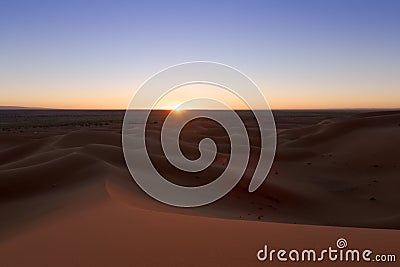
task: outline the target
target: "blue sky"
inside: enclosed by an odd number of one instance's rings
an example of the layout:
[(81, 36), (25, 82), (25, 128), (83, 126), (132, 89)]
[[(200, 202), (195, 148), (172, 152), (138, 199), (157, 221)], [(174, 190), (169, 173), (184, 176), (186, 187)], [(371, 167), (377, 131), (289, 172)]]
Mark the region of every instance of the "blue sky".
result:
[(205, 60), (220, 62), (237, 68), (252, 78), (265, 94), (273, 108), (400, 107), (400, 1), (370, 1), (366, 0), (332, 1), (135, 1), (4, 1), (0, 1), (0, 105), (41, 106), (71, 108), (126, 108), (132, 94), (143, 81), (163, 68), (186, 61)]

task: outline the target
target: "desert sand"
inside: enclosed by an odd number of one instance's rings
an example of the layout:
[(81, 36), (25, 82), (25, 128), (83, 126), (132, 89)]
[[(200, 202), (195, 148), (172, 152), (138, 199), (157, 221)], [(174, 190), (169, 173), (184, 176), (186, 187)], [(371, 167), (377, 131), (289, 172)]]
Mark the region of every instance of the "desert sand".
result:
[[(346, 238), (351, 248), (370, 248), (376, 252), (400, 255), (400, 179), (400, 111), (379, 112), (283, 111), (275, 114), (278, 130), (278, 142), (276, 158), (269, 176), (262, 186), (254, 193), (247, 192), (252, 165), (237, 187), (219, 201), (203, 207), (191, 209), (177, 208), (162, 204), (147, 196), (132, 180), (124, 161), (121, 145), (121, 125), (123, 112), (91, 112), (7, 111), (1, 112), (0, 150), (0, 266), (219, 266), (286, 265), (282, 263), (258, 262), (256, 252), (266, 244), (278, 248), (323, 248), (334, 245), (338, 238)], [(174, 182), (192, 185), (208, 183), (223, 168), (217, 163), (207, 172), (188, 179), (180, 176), (167, 166), (164, 158), (157, 152), (157, 131), (161, 128), (163, 113), (155, 116), (148, 137), (155, 149), (151, 157)], [(215, 125), (200, 121), (182, 135), (183, 151), (188, 157), (196, 158), (196, 142), (204, 135), (218, 137), (220, 142), (226, 142)], [(319, 263), (323, 266), (360, 266), (360, 263), (327, 262)], [(309, 266), (310, 263), (285, 263), (290, 266)], [(253, 153), (257, 154), (257, 140), (255, 136)], [(396, 266), (396, 263), (385, 263), (381, 266)], [(218, 155), (228, 157), (225, 150)]]

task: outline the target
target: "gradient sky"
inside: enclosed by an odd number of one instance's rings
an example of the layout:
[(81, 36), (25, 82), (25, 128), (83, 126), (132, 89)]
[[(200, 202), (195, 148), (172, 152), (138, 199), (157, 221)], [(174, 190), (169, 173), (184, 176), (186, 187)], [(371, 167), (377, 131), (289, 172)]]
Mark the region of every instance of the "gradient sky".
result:
[(1, 0), (0, 8), (0, 106), (33, 106), (63, 108), (126, 108), (132, 95), (142, 82), (155, 73), (171, 65), (194, 60), (214, 61), (233, 66), (252, 78), (264, 93), (273, 108), (400, 108), (400, 1), (367, 0), (323, 1), (171, 1), (38, 1)]

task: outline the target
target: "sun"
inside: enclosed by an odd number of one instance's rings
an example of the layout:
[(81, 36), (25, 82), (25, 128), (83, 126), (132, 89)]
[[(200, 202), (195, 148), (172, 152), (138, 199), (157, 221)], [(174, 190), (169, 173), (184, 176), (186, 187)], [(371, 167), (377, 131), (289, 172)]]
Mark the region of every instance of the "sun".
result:
[(173, 108), (174, 113), (175, 112), (179, 112), (183, 110), (181, 106), (177, 106)]

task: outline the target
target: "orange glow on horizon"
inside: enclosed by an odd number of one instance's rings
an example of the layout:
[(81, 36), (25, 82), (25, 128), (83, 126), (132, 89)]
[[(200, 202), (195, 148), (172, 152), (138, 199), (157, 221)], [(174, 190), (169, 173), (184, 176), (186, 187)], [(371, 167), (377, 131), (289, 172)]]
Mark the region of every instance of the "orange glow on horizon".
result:
[[(347, 90), (345, 94), (332, 90), (332, 94), (325, 93), (327, 91), (307, 90), (300, 90), (297, 94), (287, 92), (287, 89), (274, 86), (274, 90), (269, 89), (264, 91), (271, 108), (276, 110), (283, 109), (379, 109), (400, 108), (400, 89), (396, 94), (389, 97), (382, 98), (378, 98), (373, 94), (367, 94), (361, 95), (356, 91)], [(39, 93), (27, 96), (5, 91), (1, 91), (1, 98), (0, 106), (36, 107), (41, 108), (68, 109), (100, 109), (125, 110), (128, 106), (133, 94), (131, 89), (125, 89), (116, 94), (116, 91), (102, 90), (96, 95), (88, 91), (83, 91), (79, 93), (74, 92), (62, 91), (62, 93), (52, 92), (44, 95)], [(213, 106), (198, 106), (185, 105), (181, 106), (182, 103), (196, 96), (200, 92), (201, 97), (214, 96), (217, 98), (221, 98), (230, 106), (234, 109), (249, 109), (244, 102), (239, 98), (232, 94), (226, 94), (223, 89), (212, 86), (197, 86), (192, 86), (191, 91), (188, 85), (177, 89), (159, 101), (154, 109), (174, 110), (181, 109), (220, 109)], [(144, 105), (136, 108), (139, 109), (148, 109), (152, 107)]]

